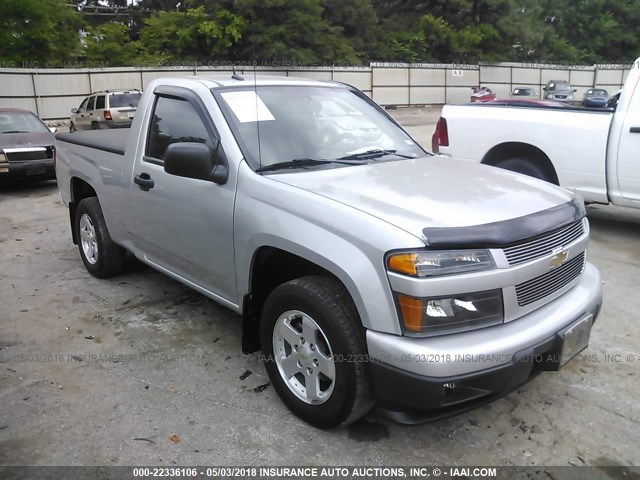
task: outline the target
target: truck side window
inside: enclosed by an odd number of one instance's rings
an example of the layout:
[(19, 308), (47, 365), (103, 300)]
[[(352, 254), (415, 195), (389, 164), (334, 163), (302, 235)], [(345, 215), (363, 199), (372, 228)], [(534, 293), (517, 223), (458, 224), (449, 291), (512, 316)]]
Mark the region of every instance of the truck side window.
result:
[(106, 108), (105, 107), (105, 96), (102, 96), (104, 95), (96, 97), (95, 109), (97, 110)]
[(80, 112), (85, 111), (86, 111), (86, 109), (89, 98), (85, 98), (80, 105), (78, 109)]
[(90, 97), (87, 107), (87, 110), (90, 111), (94, 110), (95, 101), (95, 97)]
[(213, 145), (204, 123), (195, 108), (187, 100), (159, 96), (156, 101), (150, 125), (146, 148), (146, 156), (154, 159), (163, 160), (166, 149), (170, 144), (180, 142), (195, 142)]

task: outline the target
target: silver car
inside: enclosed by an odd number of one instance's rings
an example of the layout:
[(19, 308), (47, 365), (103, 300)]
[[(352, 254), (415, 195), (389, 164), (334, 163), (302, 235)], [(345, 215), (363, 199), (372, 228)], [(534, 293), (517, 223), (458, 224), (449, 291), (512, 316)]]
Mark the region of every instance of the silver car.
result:
[(70, 131), (109, 128), (130, 127), (142, 94), (138, 89), (133, 90), (103, 91), (95, 92), (83, 100), (79, 107), (71, 109), (71, 116)]
[(566, 81), (556, 80), (550, 80), (547, 84), (543, 89), (545, 93), (544, 98), (549, 100), (553, 100), (557, 101), (570, 103), (574, 101), (574, 97), (573, 95), (577, 90), (572, 88), (570, 84)]

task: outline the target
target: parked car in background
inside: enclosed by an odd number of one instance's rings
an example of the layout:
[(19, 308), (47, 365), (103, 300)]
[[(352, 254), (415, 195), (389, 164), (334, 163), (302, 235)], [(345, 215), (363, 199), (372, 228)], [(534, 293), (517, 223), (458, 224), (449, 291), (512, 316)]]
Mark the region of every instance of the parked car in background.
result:
[(71, 109), (71, 118), (70, 131), (94, 129), (130, 127), (142, 94), (138, 89), (133, 90), (103, 91), (93, 93), (88, 97), (83, 100), (79, 107)]
[(44, 178), (55, 178), (55, 166), (54, 129), (50, 129), (34, 114), (27, 110), (3, 108), (0, 112), (0, 178), (23, 176), (36, 176)]
[(523, 87), (515, 87), (510, 96), (512, 97), (521, 98), (538, 98), (538, 94), (536, 92), (533, 88)]
[(622, 88), (621, 90), (618, 90), (615, 94), (610, 97), (607, 103), (607, 107), (610, 108), (616, 109), (618, 103), (622, 92)]
[(489, 88), (485, 87), (472, 87), (473, 93), (471, 96), (471, 102), (483, 102), (495, 100), (496, 96)]
[(603, 108), (607, 107), (608, 103), (609, 97), (607, 90), (603, 89), (598, 89), (594, 88), (587, 91), (583, 100), (583, 105), (586, 107)]
[(550, 100), (565, 102), (569, 103), (574, 101), (574, 97), (573, 95), (577, 90), (572, 88), (570, 84), (566, 81), (554, 80), (550, 80), (547, 84), (543, 89), (545, 93), (544, 98)]

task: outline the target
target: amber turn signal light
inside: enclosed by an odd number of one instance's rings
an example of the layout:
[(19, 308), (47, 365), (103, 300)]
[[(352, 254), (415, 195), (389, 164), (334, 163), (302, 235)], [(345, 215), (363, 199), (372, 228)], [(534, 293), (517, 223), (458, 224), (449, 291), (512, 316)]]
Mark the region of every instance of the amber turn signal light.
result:
[(424, 311), (423, 308), (423, 301), (420, 299), (400, 294), (398, 294), (398, 302), (402, 315), (403, 324), (408, 331), (417, 333), (421, 332), (423, 315)]
[(417, 275), (416, 262), (418, 255), (417, 253), (403, 253), (399, 254), (393, 255), (388, 258), (388, 267), (390, 270), (395, 272), (413, 276)]

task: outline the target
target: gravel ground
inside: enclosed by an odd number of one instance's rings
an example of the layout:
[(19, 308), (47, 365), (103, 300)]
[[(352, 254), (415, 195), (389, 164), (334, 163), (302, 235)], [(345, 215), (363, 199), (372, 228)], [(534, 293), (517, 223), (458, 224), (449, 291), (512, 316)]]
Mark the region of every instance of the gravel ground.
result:
[[(640, 211), (601, 206), (588, 208), (593, 233), (588, 256), (604, 274), (605, 304), (586, 353), (558, 373), (545, 373), (509, 396), (471, 412), (431, 424), (409, 427), (389, 423), (373, 416), (344, 429), (327, 432), (313, 429), (292, 416), (276, 397), (256, 356), (240, 353), (240, 317), (131, 258), (127, 272), (110, 280), (98, 280), (88, 275), (70, 238), (67, 212), (59, 199), (54, 181), (0, 188), (0, 465), (213, 465), (254, 464), (415, 465), (419, 464), (490, 465), (639, 465), (640, 398), (638, 394), (640, 363), (637, 280), (640, 276)], [(429, 109), (405, 109), (392, 112), (427, 146), (439, 112)]]

